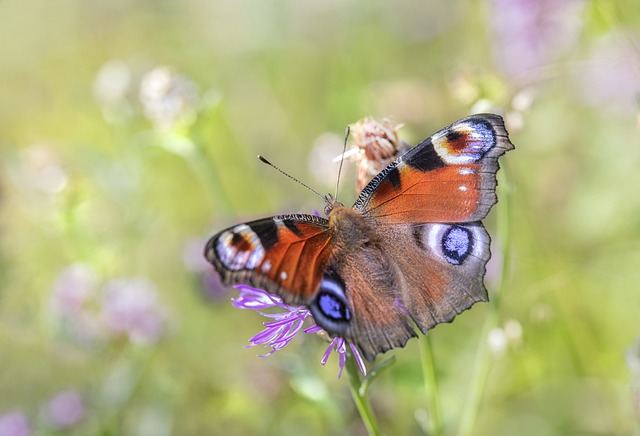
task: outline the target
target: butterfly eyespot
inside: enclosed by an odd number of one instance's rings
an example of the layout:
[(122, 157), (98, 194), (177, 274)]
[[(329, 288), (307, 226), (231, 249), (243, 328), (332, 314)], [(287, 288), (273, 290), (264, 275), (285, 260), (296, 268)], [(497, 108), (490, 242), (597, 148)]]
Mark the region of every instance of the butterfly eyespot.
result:
[(444, 232), (441, 243), (442, 252), (446, 260), (450, 263), (456, 265), (462, 264), (473, 249), (473, 237), (472, 233), (469, 229), (459, 226), (454, 225)]
[(453, 125), (447, 133), (441, 136), (433, 138), (433, 145), (435, 150), (441, 159), (447, 164), (464, 164), (479, 161), (485, 153), (496, 145), (496, 134), (493, 128), (489, 122), (482, 120), (467, 120), (467, 121)]
[(323, 314), (335, 321), (348, 321), (351, 317), (348, 309), (343, 302), (334, 295), (327, 292), (321, 292), (318, 296), (318, 305)]
[(234, 271), (256, 268), (262, 261), (265, 255), (265, 250), (257, 234), (246, 224), (242, 224), (220, 234), (215, 244), (216, 253), (221, 263), (227, 268)]
[(344, 283), (338, 274), (334, 270), (330, 269), (325, 272), (317, 295), (311, 306), (312, 313), (317, 323), (331, 334), (339, 333), (343, 328), (343, 324), (349, 322), (352, 317), (348, 302), (345, 295), (345, 287)]

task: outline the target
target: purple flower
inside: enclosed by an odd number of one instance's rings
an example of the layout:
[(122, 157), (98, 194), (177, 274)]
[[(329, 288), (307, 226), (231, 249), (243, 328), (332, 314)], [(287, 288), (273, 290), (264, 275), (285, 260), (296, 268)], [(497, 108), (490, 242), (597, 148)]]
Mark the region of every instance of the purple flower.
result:
[(47, 405), (46, 411), (53, 427), (57, 429), (61, 429), (71, 427), (83, 419), (85, 415), (85, 406), (82, 398), (79, 393), (73, 390), (66, 390), (59, 393), (52, 398)]
[(164, 335), (166, 328), (166, 313), (157, 300), (157, 292), (154, 284), (148, 280), (140, 278), (122, 279), (112, 280), (104, 286), (105, 293), (102, 310), (102, 316), (108, 329), (115, 334), (126, 335), (133, 343), (150, 344), (157, 342)]
[[(330, 345), (327, 349), (320, 363), (324, 366), (326, 363), (332, 351), (336, 351), (339, 356), (339, 368), (338, 378), (340, 378), (343, 369), (346, 361), (346, 346), (347, 342), (342, 338), (337, 337), (332, 340)], [(352, 343), (348, 343), (349, 346), (357, 363), (359, 368), (363, 375), (366, 375), (366, 368), (362, 359), (356, 347)]]
[(13, 411), (0, 416), (0, 436), (29, 436), (30, 431), (26, 417), (20, 411)]
[[(257, 345), (263, 345), (272, 349), (262, 357), (266, 357), (287, 346), (291, 341), (302, 329), (304, 323), (307, 318), (313, 319), (310, 310), (303, 306), (294, 307), (284, 303), (280, 297), (271, 294), (263, 290), (244, 285), (239, 285), (235, 287), (241, 291), (238, 298), (232, 299), (233, 306), (242, 309), (250, 309), (274, 320), (264, 323), (265, 329), (250, 339), (251, 344), (247, 348), (253, 347)], [(320, 364), (325, 365), (332, 351), (336, 351), (339, 356), (339, 370), (338, 377), (340, 377), (346, 361), (346, 341), (341, 338), (334, 338), (324, 354)], [(366, 367), (357, 349), (353, 344), (348, 343), (362, 373), (366, 375)], [(320, 327), (314, 324), (302, 331), (309, 334), (323, 331)], [(284, 309), (284, 312), (270, 313), (263, 311), (275, 308)]]

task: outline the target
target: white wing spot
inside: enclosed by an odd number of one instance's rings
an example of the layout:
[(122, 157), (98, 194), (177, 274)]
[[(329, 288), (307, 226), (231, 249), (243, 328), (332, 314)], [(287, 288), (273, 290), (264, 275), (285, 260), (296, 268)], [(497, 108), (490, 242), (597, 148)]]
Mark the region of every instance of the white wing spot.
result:
[(286, 280), (288, 276), (286, 272), (282, 271), (280, 274), (280, 276), (281, 280), (285, 281)]
[(466, 186), (462, 185), (463, 186), (459, 186), (459, 190), (464, 192), (467, 191), (468, 188)]
[(269, 272), (271, 268), (271, 264), (269, 260), (267, 259), (263, 264), (261, 268), (262, 272), (264, 273), (268, 273)]

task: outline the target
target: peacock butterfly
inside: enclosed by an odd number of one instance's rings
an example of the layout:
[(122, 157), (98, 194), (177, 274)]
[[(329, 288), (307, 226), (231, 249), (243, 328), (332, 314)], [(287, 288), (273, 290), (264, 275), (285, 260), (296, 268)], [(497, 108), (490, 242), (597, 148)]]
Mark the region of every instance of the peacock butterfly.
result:
[(341, 337), (356, 345), (368, 360), (392, 348), (404, 346), (408, 339), (415, 337), (414, 324), (424, 333), (439, 323), (448, 322), (475, 303), (489, 300), (483, 280), (489, 255), (490, 238), (481, 221), (497, 201), (495, 189), (499, 157), (513, 148), (501, 117), (493, 114), (476, 114), (458, 121), (436, 133), (397, 158), (372, 179), (362, 190), (352, 208), (346, 207), (330, 195), (325, 196), (325, 218), (304, 214), (280, 215), (237, 225), (217, 233), (206, 243), (205, 256), (218, 272), (224, 284), (249, 284), (280, 296), (286, 304), (307, 306), (312, 312), (315, 322), (333, 337)]

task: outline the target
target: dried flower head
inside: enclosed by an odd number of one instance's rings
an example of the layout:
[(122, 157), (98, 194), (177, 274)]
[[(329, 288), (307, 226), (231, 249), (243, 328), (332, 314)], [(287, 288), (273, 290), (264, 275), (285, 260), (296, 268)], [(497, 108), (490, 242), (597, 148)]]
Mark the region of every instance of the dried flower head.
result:
[(410, 148), (409, 144), (402, 141), (398, 138), (397, 130), (403, 126), (392, 124), (390, 119), (384, 118), (381, 123), (370, 117), (366, 117), (351, 126), (351, 131), (356, 148), (353, 152), (357, 165), (357, 192), (361, 191), (371, 179), (381, 171), (400, 155)]

